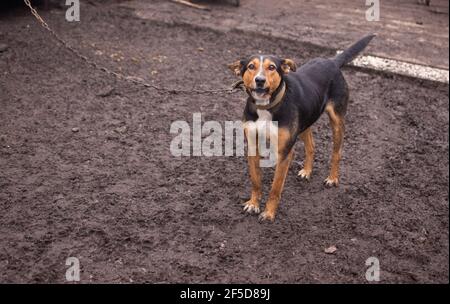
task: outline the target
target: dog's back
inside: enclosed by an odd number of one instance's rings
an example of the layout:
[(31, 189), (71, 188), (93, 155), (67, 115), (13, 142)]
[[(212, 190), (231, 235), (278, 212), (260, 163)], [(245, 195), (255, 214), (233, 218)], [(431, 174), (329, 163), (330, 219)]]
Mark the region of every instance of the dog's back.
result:
[(308, 62), (296, 71), (287, 75), (285, 80), (289, 91), (288, 97), (290, 102), (294, 103), (298, 109), (299, 117), (299, 134), (313, 124), (320, 116), (323, 112), (326, 104), (330, 97), (330, 89), (332, 86), (333, 80), (339, 77), (340, 71), (333, 61), (329, 59), (317, 58)]
[(376, 36), (371, 34), (362, 38), (343, 52), (331, 59), (317, 58), (311, 60), (302, 66), (295, 72), (289, 73), (285, 78), (289, 93), (288, 95), (289, 101), (295, 104), (299, 112), (299, 133), (303, 132), (316, 121), (324, 111), (327, 104), (331, 101), (336, 112), (341, 115), (345, 115), (347, 103), (349, 97), (347, 84), (340, 69), (346, 64), (353, 60), (368, 44)]

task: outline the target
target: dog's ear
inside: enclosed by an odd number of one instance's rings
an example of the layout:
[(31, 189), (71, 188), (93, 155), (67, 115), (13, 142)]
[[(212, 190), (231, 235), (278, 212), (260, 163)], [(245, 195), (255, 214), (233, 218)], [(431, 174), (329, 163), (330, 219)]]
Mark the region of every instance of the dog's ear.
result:
[(283, 59), (281, 66), (282, 70), (284, 74), (288, 74), (290, 71), (295, 72), (297, 68), (297, 66), (296, 64), (293, 60), (289, 59)]
[(237, 76), (242, 76), (241, 74), (244, 63), (244, 61), (242, 60), (238, 60), (240, 61), (237, 61), (228, 65), (228, 68)]

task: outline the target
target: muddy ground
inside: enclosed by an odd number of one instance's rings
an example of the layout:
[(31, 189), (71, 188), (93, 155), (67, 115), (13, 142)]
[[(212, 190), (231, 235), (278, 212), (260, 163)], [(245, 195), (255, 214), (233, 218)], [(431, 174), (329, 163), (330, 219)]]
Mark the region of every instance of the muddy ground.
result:
[[(344, 72), (351, 90), (340, 188), (327, 189), (321, 184), (328, 171), (331, 147), (331, 133), (325, 116), (313, 127), (317, 149), (313, 177), (310, 183), (299, 180), (296, 176), (303, 159), (303, 145), (297, 144), (295, 161), (291, 167), (275, 223), (259, 223), (256, 217), (243, 214), (241, 204), (250, 196), (250, 185), (245, 158), (239, 157), (173, 157), (169, 150), (173, 135), (169, 133), (171, 123), (176, 120), (192, 121), (192, 113), (201, 112), (205, 120), (239, 120), (243, 109), (243, 93), (215, 96), (165, 95), (115, 79), (88, 66), (50, 39), (25, 10), (16, 9), (1, 13), (0, 40), (10, 46), (0, 57), (0, 282), (65, 282), (66, 257), (79, 257), (81, 265), (81, 282), (296, 283), (365, 283), (366, 258), (377, 257), (381, 265), (381, 281), (385, 283), (448, 282), (449, 223), (448, 210), (448, 134), (449, 110), (447, 85), (347, 68)], [(330, 56), (331, 52), (307, 45), (231, 31), (224, 33), (192, 27), (171, 25), (140, 19), (129, 9), (111, 3), (103, 6), (84, 5), (82, 12), (83, 23), (65, 23), (63, 10), (55, 9), (43, 14), (60, 34), (85, 55), (110, 68), (165, 86), (211, 88), (226, 86), (236, 80), (226, 69), (226, 63), (259, 50), (293, 58), (300, 63), (317, 56)], [(265, 198), (273, 173), (273, 169), (264, 169)], [(338, 249), (334, 254), (324, 254), (324, 249), (334, 244)]]
[(339, 0), (275, 0), (241, 0), (241, 6), (237, 9), (231, 5), (225, 5), (232, 0), (198, 0), (212, 11), (193, 10), (166, 0), (134, 0), (122, 2), (123, 6), (135, 8), (138, 15), (147, 19), (178, 23), (186, 23), (222, 29), (237, 28), (242, 30), (282, 37), (326, 47), (344, 48), (352, 41), (356, 40), (370, 32), (377, 33), (379, 38), (371, 43), (366, 53), (388, 58), (448, 69), (449, 63), (449, 2), (445, 0), (432, 0), (430, 6), (423, 5), (425, 1), (411, 0), (380, 1), (380, 20), (372, 22), (366, 21), (366, 1)]

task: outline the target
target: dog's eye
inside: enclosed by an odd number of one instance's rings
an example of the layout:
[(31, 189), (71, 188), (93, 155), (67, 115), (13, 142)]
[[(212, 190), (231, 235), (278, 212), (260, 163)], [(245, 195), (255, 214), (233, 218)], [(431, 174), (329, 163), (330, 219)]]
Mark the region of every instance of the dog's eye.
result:
[(255, 69), (255, 65), (253, 64), (249, 64), (248, 69), (253, 70)]
[(276, 68), (276, 66), (272, 64), (271, 65), (270, 64), (268, 68), (270, 71), (274, 71)]

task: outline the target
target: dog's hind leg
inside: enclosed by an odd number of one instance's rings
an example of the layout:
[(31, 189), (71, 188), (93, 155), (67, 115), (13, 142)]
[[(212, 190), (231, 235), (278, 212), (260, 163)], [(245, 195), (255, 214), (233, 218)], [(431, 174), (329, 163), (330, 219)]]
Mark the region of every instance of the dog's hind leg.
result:
[(339, 163), (341, 158), (344, 135), (344, 116), (337, 111), (336, 110), (334, 102), (329, 102), (325, 109), (329, 117), (333, 135), (333, 147), (330, 172), (329, 176), (325, 179), (324, 183), (328, 186), (338, 186), (339, 182)]
[(315, 146), (311, 126), (300, 134), (300, 139), (304, 142), (305, 156), (304, 166), (302, 170), (299, 171), (298, 175), (302, 178), (308, 180), (310, 179), (311, 173), (313, 168), (314, 150)]

